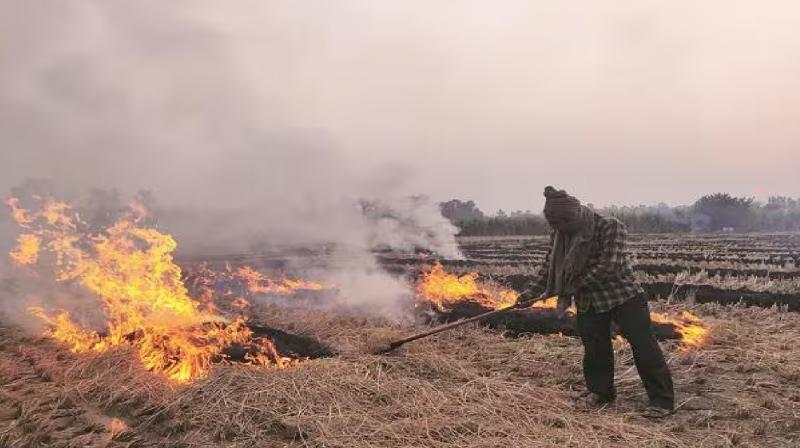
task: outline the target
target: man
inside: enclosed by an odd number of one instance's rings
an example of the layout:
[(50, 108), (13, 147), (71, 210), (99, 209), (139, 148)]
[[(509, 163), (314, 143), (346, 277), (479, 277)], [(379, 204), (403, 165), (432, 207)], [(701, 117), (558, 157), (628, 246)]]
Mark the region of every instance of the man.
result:
[(629, 262), (624, 252), (627, 234), (626, 226), (617, 219), (603, 217), (582, 205), (578, 199), (552, 187), (547, 187), (544, 193), (546, 200), (544, 214), (553, 231), (551, 235), (551, 247), (539, 276), (520, 297), (518, 302), (521, 306), (540, 297), (559, 296), (559, 308), (564, 309), (575, 299), (577, 307), (577, 326), (584, 348), (583, 371), (587, 387), (586, 404), (600, 409), (615, 400), (613, 351), (610, 327), (612, 320), (620, 327), (622, 334), (631, 345), (636, 366), (649, 398), (649, 404), (643, 415), (653, 418), (660, 418), (671, 414), (674, 408), (674, 391), (670, 372), (652, 331), (647, 300), (641, 287), (635, 282)]

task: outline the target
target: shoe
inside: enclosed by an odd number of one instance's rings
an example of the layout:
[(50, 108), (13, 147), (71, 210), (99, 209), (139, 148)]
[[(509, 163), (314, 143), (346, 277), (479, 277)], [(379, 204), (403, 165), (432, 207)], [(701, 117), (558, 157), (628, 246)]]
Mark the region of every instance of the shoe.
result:
[(600, 395), (596, 393), (591, 392), (587, 392), (582, 398), (583, 403), (586, 408), (593, 409), (602, 409), (608, 406), (613, 403), (613, 399), (609, 399)]
[(674, 413), (674, 410), (654, 405), (650, 405), (642, 412), (642, 416), (646, 418), (655, 419), (659, 419), (664, 418)]

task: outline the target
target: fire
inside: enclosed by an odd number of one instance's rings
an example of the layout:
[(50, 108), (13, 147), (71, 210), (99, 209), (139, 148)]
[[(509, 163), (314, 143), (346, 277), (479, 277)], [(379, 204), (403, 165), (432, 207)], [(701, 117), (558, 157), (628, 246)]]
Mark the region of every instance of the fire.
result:
[(260, 293), (265, 294), (291, 295), (300, 290), (318, 291), (324, 289), (324, 285), (314, 282), (284, 278), (280, 280), (274, 280), (259, 272), (249, 266), (244, 266), (237, 269), (234, 275), (245, 282), (250, 293), (256, 294)]
[(236, 297), (231, 303), (231, 304), (234, 308), (243, 309), (247, 308), (251, 305), (250, 302), (245, 299), (241, 297)]
[(700, 347), (706, 343), (708, 335), (708, 329), (703, 326), (702, 319), (687, 311), (682, 311), (680, 319), (670, 317), (664, 314), (655, 312), (651, 312), (651, 321), (658, 323), (665, 323), (674, 325), (678, 333), (681, 337), (681, 341), (685, 349), (695, 349)]
[(40, 307), (30, 307), (29, 312), (46, 322), (50, 328), (46, 331), (46, 335), (66, 343), (72, 350), (76, 352), (92, 350), (100, 351), (104, 351), (106, 347), (102, 339), (97, 333), (87, 331), (81, 328), (72, 321), (68, 312), (63, 311), (54, 316), (50, 316)]
[(252, 308), (252, 304), (258, 300), (256, 296), (260, 294), (276, 295), (281, 297), (292, 296), (305, 291), (316, 291), (329, 290), (335, 288), (334, 284), (327, 285), (307, 280), (291, 279), (284, 276), (278, 280), (247, 265), (234, 268), (226, 261), (224, 268), (219, 270), (212, 269), (207, 263), (199, 263), (186, 266), (184, 272), (184, 283), (190, 291), (190, 295), (208, 307), (215, 309), (221, 309), (234, 314), (249, 313)]
[[(418, 297), (430, 303), (440, 311), (444, 310), (456, 303), (464, 301), (469, 301), (477, 303), (487, 308), (496, 309), (508, 307), (516, 303), (519, 295), (516, 291), (496, 285), (487, 284), (479, 281), (479, 274), (474, 272), (459, 276), (446, 272), (440, 263), (436, 261), (436, 264), (422, 272), (422, 277), (416, 287)], [(551, 297), (544, 300), (533, 303), (530, 308), (545, 309), (556, 309), (558, 305), (558, 297)], [(574, 306), (565, 310), (570, 314), (575, 314)]]
[[(554, 296), (541, 301), (536, 302), (531, 305), (531, 308), (550, 309), (558, 309), (558, 297)], [(566, 310), (567, 315), (573, 315), (576, 313), (576, 309), (574, 305), (570, 305)]]
[(23, 227), (27, 227), (33, 223), (33, 219), (28, 215), (28, 211), (19, 207), (19, 200), (16, 198), (9, 198), (6, 203), (9, 207), (12, 218), (17, 224)]
[[(431, 304), (440, 311), (446, 311), (448, 307), (460, 302), (469, 301), (477, 303), (487, 308), (496, 309), (507, 307), (512, 305), (516, 302), (518, 295), (515, 291), (497, 286), (485, 284), (479, 281), (479, 274), (475, 272), (459, 276), (446, 272), (439, 262), (422, 272), (422, 276), (416, 287), (418, 297)], [(696, 349), (703, 345), (707, 339), (708, 331), (704, 326), (700, 318), (687, 311), (682, 311), (680, 318), (673, 318), (661, 313), (651, 312), (651, 318), (652, 322), (672, 324), (680, 336), (682, 344), (685, 349)], [(545, 300), (533, 303), (530, 308), (539, 309), (558, 309), (558, 297), (551, 297)], [(566, 311), (567, 315), (572, 316), (576, 314), (576, 309), (573, 304)]]
[(438, 261), (434, 266), (423, 272), (421, 280), (417, 284), (417, 295), (427, 301), (440, 310), (444, 310), (451, 304), (463, 301), (473, 301), (485, 307), (495, 309), (511, 306), (515, 303), (519, 294), (509, 289), (482, 284), (477, 281), (479, 277), (479, 273), (471, 273), (460, 276), (447, 273)]
[(51, 270), (58, 281), (78, 284), (97, 295), (101, 299), (107, 323), (104, 333), (87, 330), (73, 321), (68, 312), (62, 311), (52, 315), (40, 308), (32, 308), (31, 313), (42, 319), (49, 328), (46, 335), (65, 343), (74, 351), (104, 351), (120, 345), (133, 345), (145, 367), (182, 383), (204, 376), (213, 363), (225, 360), (223, 349), (233, 344), (251, 345), (257, 348), (258, 355), (248, 360), (253, 364), (286, 366), (290, 361), (279, 356), (271, 341), (254, 337), (241, 318), (230, 322), (215, 313), (213, 309), (190, 297), (181, 279), (181, 269), (174, 263), (172, 254), (177, 244), (173, 238), (154, 229), (138, 227), (137, 222), (144, 214), (138, 206), (100, 234), (89, 234), (78, 230), (84, 227), (70, 205), (49, 199), (40, 199), (41, 209), (37, 211), (20, 209), (17, 200), (9, 200), (12, 215), (27, 232), (18, 237), (18, 246), (9, 254), (16, 262), (26, 265), (35, 265), (42, 250), (53, 253), (53, 266), (41, 268)]
[(13, 261), (21, 265), (30, 265), (37, 262), (41, 246), (41, 240), (36, 235), (28, 234), (23, 234), (18, 237), (17, 242), (17, 248), (9, 254)]

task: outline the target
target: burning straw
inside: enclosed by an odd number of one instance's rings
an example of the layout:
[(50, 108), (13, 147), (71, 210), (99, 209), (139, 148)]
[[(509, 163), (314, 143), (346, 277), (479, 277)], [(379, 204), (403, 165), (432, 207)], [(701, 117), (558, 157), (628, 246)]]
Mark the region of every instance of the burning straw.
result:
[[(616, 345), (618, 403), (601, 413), (581, 408), (574, 399), (581, 386), (580, 362), (582, 351), (578, 340), (552, 335), (509, 339), (475, 325), (436, 336), (435, 340), (413, 345), (392, 357), (365, 355), (359, 345), (367, 338), (397, 337), (409, 330), (383, 322), (298, 310), (260, 307), (257, 315), (321, 339), (344, 352), (341, 357), (308, 361), (292, 369), (272, 370), (233, 366), (216, 367), (208, 376), (184, 388), (174, 388), (167, 382), (160, 384), (136, 369), (122, 368), (127, 360), (118, 352), (104, 353), (95, 358), (59, 361), (74, 364), (56, 377), (72, 394), (96, 402), (101, 409), (113, 409), (128, 420), (131, 438), (146, 446), (148, 440), (185, 446), (390, 447), (408, 446), (445, 447), (587, 446), (654, 447), (729, 446), (797, 446), (796, 394), (787, 388), (796, 378), (798, 349), (784, 341), (799, 337), (798, 316), (776, 310), (741, 309), (702, 305), (695, 312), (708, 319), (716, 338), (695, 352), (677, 351), (678, 343), (665, 343), (665, 351), (676, 382), (680, 411), (667, 421), (655, 423), (638, 417), (637, 410), (646, 403), (627, 346)], [(26, 359), (57, 369), (58, 361), (27, 346)], [(660, 312), (673, 312), (675, 305), (657, 304)]]
[[(431, 266), (423, 268), (416, 286), (418, 300), (429, 305), (436, 313), (445, 316), (457, 309), (468, 312), (463, 317), (470, 317), (485, 310), (495, 310), (508, 307), (516, 303), (518, 292), (493, 283), (480, 280), (480, 274), (476, 272), (468, 273), (460, 276), (446, 272), (442, 265), (438, 262)], [(706, 343), (708, 336), (708, 331), (699, 317), (683, 309), (683, 311), (671, 315), (651, 311), (651, 320), (656, 325), (672, 326), (677, 337), (681, 340), (683, 349), (688, 350), (696, 349)], [(534, 329), (534, 319), (547, 310), (557, 310), (557, 298), (553, 297), (533, 304), (528, 310), (513, 311), (512, 313), (527, 313), (518, 320), (529, 319)], [(561, 320), (573, 319), (577, 309), (573, 306), (567, 309)], [(503, 321), (504, 316), (498, 320)]]
[(74, 352), (89, 351), (103, 352), (122, 345), (134, 345), (145, 367), (178, 382), (186, 382), (206, 375), (211, 365), (226, 360), (224, 349), (232, 345), (247, 346), (250, 350), (245, 362), (261, 365), (288, 366), (294, 361), (281, 356), (268, 338), (254, 338), (242, 318), (229, 321), (191, 297), (181, 279), (181, 270), (173, 261), (172, 253), (177, 244), (171, 236), (140, 225), (144, 215), (142, 206), (134, 206), (111, 226), (99, 233), (91, 233), (68, 204), (49, 198), (39, 198), (39, 210), (28, 210), (20, 207), (19, 201), (12, 199), (8, 203), (17, 222), (24, 232), (18, 239), (19, 246), (11, 252), (12, 259), (19, 265), (38, 269), (39, 274), (52, 274), (59, 282), (79, 285), (100, 298), (107, 323), (103, 331), (90, 330), (75, 321), (66, 309), (52, 314), (40, 307), (32, 307), (30, 311), (48, 326), (46, 335), (67, 344)]

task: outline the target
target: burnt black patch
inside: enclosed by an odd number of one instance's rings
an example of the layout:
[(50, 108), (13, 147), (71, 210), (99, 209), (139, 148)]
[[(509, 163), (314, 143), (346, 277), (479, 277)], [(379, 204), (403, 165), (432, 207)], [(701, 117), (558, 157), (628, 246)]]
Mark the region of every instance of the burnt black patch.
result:
[[(331, 357), (336, 355), (335, 351), (316, 340), (310, 337), (292, 334), (278, 329), (263, 326), (248, 324), (248, 328), (253, 332), (253, 340), (257, 341), (262, 338), (271, 341), (274, 345), (277, 352), (283, 357), (310, 359)], [(223, 349), (223, 354), (227, 356), (230, 361), (243, 361), (248, 354), (252, 354), (258, 350), (258, 346), (251, 344), (233, 344)]]
[[(529, 309), (512, 310), (481, 320), (481, 324), (490, 328), (504, 331), (507, 336), (516, 337), (527, 334), (562, 334), (568, 336), (578, 336), (576, 324), (576, 318), (574, 314), (559, 315), (555, 309), (539, 308), (527, 308)], [(473, 317), (492, 310), (474, 302), (465, 301), (454, 305), (447, 311), (437, 311), (433, 313), (434, 319), (440, 322), (450, 322), (466, 318)], [(680, 335), (673, 324), (652, 322), (652, 327), (657, 339), (661, 340), (670, 339), (679, 339)], [(620, 333), (616, 325), (612, 323), (612, 337)]]

